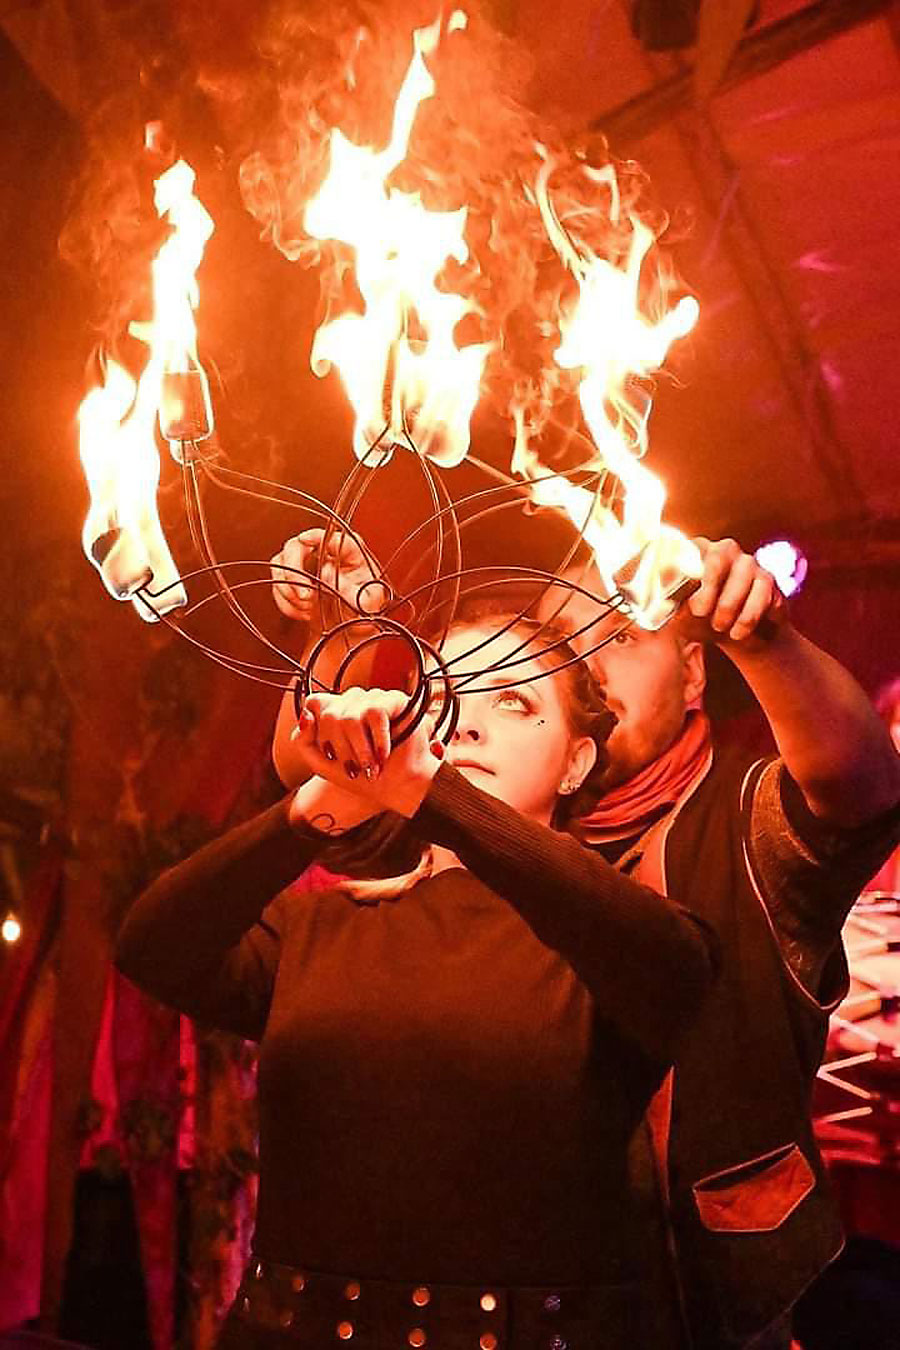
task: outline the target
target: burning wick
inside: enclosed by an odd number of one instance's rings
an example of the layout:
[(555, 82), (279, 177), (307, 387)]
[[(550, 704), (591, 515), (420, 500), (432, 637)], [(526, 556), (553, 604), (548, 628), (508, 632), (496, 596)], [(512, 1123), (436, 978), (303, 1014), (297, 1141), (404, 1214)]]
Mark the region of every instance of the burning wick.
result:
[[(82, 535), (85, 552), (99, 571), (108, 591), (118, 600), (132, 599), (141, 618), (150, 621), (188, 602), (162, 528), (155, 502), (161, 473), (155, 428), (168, 440), (173, 458), (181, 463), (189, 447), (211, 435), (214, 423), (207, 379), (198, 358), (194, 314), (198, 301), (196, 272), (213, 229), (212, 220), (194, 193), (195, 172), (180, 159), (156, 179), (155, 202), (158, 213), (173, 227), (152, 265), (153, 313), (150, 321), (130, 323), (129, 332), (149, 346), (149, 358), (137, 381), (111, 357), (103, 362), (103, 382), (88, 393), (79, 410), (80, 452), (92, 499)], [(144, 603), (140, 593), (153, 584), (152, 604)]]

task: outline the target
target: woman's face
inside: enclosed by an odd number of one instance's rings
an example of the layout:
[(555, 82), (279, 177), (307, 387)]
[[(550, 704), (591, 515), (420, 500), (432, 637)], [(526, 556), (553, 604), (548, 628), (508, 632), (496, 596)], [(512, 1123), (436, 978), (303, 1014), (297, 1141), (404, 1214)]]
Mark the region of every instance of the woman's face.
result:
[[(567, 692), (564, 676), (546, 675), (555, 658), (552, 653), (546, 664), (518, 649), (528, 634), (518, 629), (501, 635), (494, 626), (481, 624), (453, 629), (440, 652), (459, 696), (460, 717), (445, 758), (478, 787), (542, 823), (549, 823), (563, 782), (578, 787), (593, 765), (597, 751), (592, 738), (573, 734), (564, 705)], [(503, 688), (515, 680), (515, 688)], [(470, 681), (465, 678), (483, 670)]]

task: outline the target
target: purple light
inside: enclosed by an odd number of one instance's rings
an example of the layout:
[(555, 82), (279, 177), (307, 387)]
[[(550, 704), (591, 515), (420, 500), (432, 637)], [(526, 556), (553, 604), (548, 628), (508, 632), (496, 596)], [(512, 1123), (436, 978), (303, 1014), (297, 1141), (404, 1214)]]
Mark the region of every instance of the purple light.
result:
[(760, 546), (755, 553), (756, 561), (774, 577), (780, 589), (785, 596), (790, 596), (798, 591), (806, 578), (808, 567), (808, 562), (804, 554), (790, 541), (781, 539), (769, 542)]

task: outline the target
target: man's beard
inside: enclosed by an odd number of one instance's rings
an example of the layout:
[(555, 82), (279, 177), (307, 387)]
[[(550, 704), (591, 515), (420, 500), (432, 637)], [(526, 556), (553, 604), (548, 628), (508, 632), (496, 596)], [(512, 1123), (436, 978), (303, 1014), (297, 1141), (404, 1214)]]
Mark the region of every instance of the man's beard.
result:
[(606, 745), (607, 757), (607, 764), (597, 781), (603, 795), (627, 782), (638, 773), (643, 766), (634, 764), (629, 754), (627, 745), (619, 746), (619, 752), (610, 744), (615, 734), (615, 729)]

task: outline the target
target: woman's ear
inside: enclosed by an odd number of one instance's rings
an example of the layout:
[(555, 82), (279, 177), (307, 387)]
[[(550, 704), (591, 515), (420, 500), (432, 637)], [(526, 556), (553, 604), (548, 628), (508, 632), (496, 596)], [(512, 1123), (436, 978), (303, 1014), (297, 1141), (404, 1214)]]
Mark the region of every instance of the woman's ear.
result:
[(577, 791), (593, 768), (597, 760), (598, 750), (597, 745), (593, 738), (586, 736), (577, 739), (571, 749), (563, 782), (572, 784), (572, 792)]

